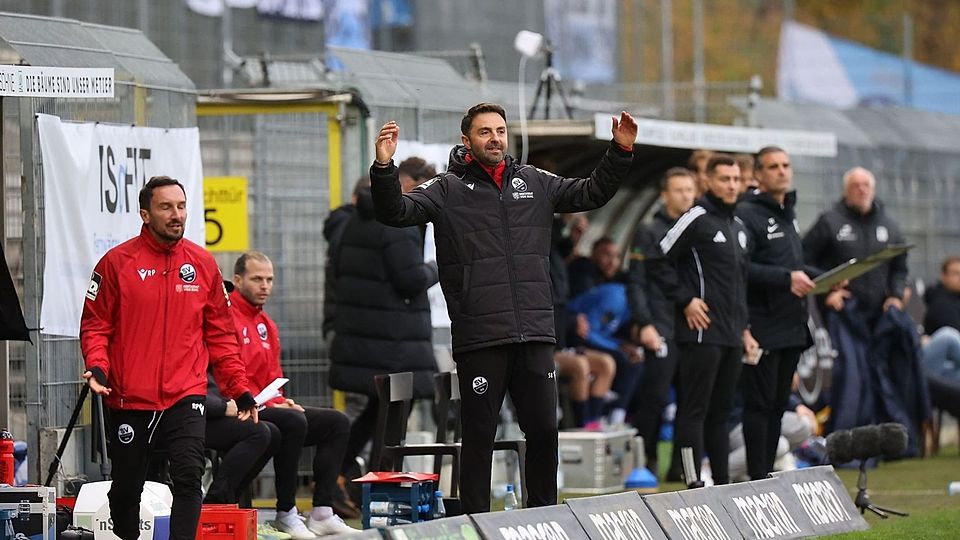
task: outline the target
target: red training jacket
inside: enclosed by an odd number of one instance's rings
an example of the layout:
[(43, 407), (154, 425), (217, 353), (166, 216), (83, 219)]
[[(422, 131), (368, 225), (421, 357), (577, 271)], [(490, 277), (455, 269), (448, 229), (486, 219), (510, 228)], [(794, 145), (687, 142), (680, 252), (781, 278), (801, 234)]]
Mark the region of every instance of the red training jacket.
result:
[[(249, 392), (255, 396), (277, 378), (283, 376), (280, 363), (280, 343), (278, 330), (276, 325), (260, 306), (253, 305), (235, 289), (230, 295), (233, 319), (241, 349), (241, 357), (245, 366)], [(268, 406), (285, 403), (282, 387), (281, 395), (265, 403)]]
[(220, 271), (213, 257), (201, 247), (185, 238), (170, 246), (158, 243), (144, 225), (139, 235), (109, 250), (95, 267), (86, 296), (80, 326), (81, 347), (87, 370), (102, 371), (112, 392), (105, 400), (113, 408), (143, 410), (164, 410), (189, 395), (206, 395), (208, 358), (213, 363), (215, 376), (229, 398), (235, 399), (247, 392), (247, 384)]

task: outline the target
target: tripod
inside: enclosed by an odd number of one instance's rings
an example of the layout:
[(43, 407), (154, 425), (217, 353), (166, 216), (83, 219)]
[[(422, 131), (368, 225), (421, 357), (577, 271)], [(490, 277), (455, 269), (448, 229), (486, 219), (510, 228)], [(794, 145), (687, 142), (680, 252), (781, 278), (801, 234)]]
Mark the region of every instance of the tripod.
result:
[(543, 48), (546, 56), (546, 65), (542, 71), (535, 93), (532, 105), (528, 117), (533, 119), (541, 97), (545, 88), (544, 119), (550, 119), (550, 108), (553, 88), (556, 87), (559, 94), (568, 119), (573, 119), (572, 109), (568, 102), (564, 89), (561, 83), (561, 78), (559, 72), (553, 67), (553, 46), (547, 41)]
[(858, 488), (858, 492), (855, 500), (855, 504), (860, 510), (862, 515), (869, 510), (884, 519), (888, 518), (890, 514), (906, 517), (910, 514), (894, 509), (882, 507), (872, 504), (867, 493), (866, 460), (861, 460), (860, 467), (860, 471), (857, 484)]
[[(111, 474), (111, 465), (107, 457), (106, 425), (104, 418), (102, 395), (94, 393), (93, 398), (95, 436), (97, 445), (95, 449), (96, 459), (100, 466), (100, 472), (104, 479), (109, 479)], [(90, 392), (89, 384), (84, 384), (79, 394), (78, 399), (55, 456), (50, 464), (47, 477), (44, 486), (50, 486), (60, 463), (64, 452), (69, 441), (87, 396)]]

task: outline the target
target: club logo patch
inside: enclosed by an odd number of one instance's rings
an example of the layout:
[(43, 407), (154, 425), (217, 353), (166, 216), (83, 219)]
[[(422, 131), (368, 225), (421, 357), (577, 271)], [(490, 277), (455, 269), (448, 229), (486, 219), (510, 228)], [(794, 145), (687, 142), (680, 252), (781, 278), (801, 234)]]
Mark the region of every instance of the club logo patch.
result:
[(743, 231), (739, 231), (738, 234), (738, 241), (742, 249), (746, 249), (747, 245), (747, 237), (745, 232)]
[(511, 184), (516, 191), (527, 191), (527, 184), (520, 178), (516, 177), (512, 179)]
[(473, 379), (472, 384), (473, 391), (478, 395), (482, 395), (487, 391), (488, 387), (488, 383), (486, 379), (482, 376), (478, 376)]
[(131, 443), (134, 439), (135, 435), (134, 430), (132, 426), (128, 424), (121, 424), (118, 429), (118, 439), (121, 443), (126, 444)]
[(259, 335), (261, 340), (266, 341), (267, 339), (267, 328), (265, 324), (265, 323), (260, 322), (262, 323), (258, 323), (257, 328), (258, 335)]
[(887, 242), (889, 238), (889, 233), (886, 227), (881, 225), (876, 228), (876, 238), (878, 242)]
[(99, 292), (100, 287), (102, 279), (102, 277), (98, 272), (93, 272), (91, 278), (88, 288), (85, 295), (88, 300), (95, 301)]
[(180, 267), (179, 272), (179, 276), (183, 282), (187, 283), (191, 283), (195, 281), (196, 277), (196, 271), (194, 267), (189, 263), (185, 263)]

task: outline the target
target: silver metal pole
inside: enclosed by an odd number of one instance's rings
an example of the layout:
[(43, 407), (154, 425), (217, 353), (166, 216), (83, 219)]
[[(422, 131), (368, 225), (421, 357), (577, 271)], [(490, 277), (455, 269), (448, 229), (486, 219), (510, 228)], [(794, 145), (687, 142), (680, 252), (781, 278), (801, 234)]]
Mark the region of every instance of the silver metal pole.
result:
[(704, 28), (703, 5), (702, 0), (693, 0), (692, 4), (693, 12), (693, 68), (695, 111), (695, 121), (702, 124), (706, 118), (705, 82), (704, 49)]
[(231, 64), (232, 59), (235, 55), (233, 50), (232, 27), (232, 8), (225, 2), (221, 25), (222, 54), (223, 70), (222, 74), (223, 80), (223, 86), (226, 88), (231, 88), (233, 84), (233, 67)]
[(673, 73), (673, 43), (672, 20), (672, 0), (660, 0), (661, 20), (661, 78), (663, 97), (663, 117), (669, 119), (674, 118)]
[[(39, 237), (41, 232), (38, 228), (39, 216), (36, 184), (41, 180), (35, 176), (34, 151), (34, 141), (35, 125), (32, 107), (29, 100), (21, 98), (19, 116), (22, 169), (23, 233), (24, 295), (25, 317), (28, 327), (39, 327), (40, 286)], [(27, 424), (26, 439), (30, 456), (28, 479), (29, 483), (38, 483), (40, 479), (40, 443), (41, 411), (40, 366), (43, 343), (43, 335), (38, 335), (36, 344), (25, 346), (25, 404)]]
[(635, 23), (634, 32), (634, 41), (635, 57), (637, 73), (637, 83), (643, 83), (643, 56), (644, 52), (643, 31), (643, 19), (642, 15), (643, 9), (643, 0), (634, 0), (634, 19)]

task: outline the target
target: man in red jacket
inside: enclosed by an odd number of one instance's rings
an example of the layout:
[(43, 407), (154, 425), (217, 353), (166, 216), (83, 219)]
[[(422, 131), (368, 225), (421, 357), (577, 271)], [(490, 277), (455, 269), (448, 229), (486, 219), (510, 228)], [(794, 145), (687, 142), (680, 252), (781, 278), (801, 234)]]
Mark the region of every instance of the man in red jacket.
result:
[[(347, 416), (335, 410), (300, 405), (282, 393), (265, 403), (266, 407), (260, 413), (260, 419), (277, 426), (280, 438), (279, 449), (273, 456), (277, 497), (275, 528), (291, 535), (294, 540), (306, 540), (319, 536), (356, 532), (334, 513), (332, 508), (337, 479), (349, 437), (350, 425)], [(252, 251), (241, 255), (235, 263), (233, 281), (235, 288), (230, 294), (233, 317), (251, 392), (258, 394), (283, 374), (280, 364), (280, 342), (277, 326), (262, 308), (272, 292), (274, 277), (272, 263), (264, 253)], [(298, 515), (295, 498), (298, 481), (298, 465), (303, 446), (316, 446), (313, 468), (315, 485), (312, 499), (313, 507), (304, 522)]]
[(139, 193), (140, 214), (143, 224), (140, 235), (109, 250), (96, 265), (86, 295), (80, 327), (80, 340), (86, 368), (84, 375), (93, 391), (104, 396), (109, 411), (110, 456), (114, 479), (108, 496), (115, 535), (124, 540), (139, 539), (139, 505), (151, 450), (159, 438), (166, 442), (173, 485), (170, 540), (191, 539), (195, 536), (201, 505), (201, 479), (204, 468), (205, 401), (208, 359), (228, 398), (236, 399), (240, 419), (257, 421), (256, 404), (248, 388), (219, 267), (207, 251), (182, 236), (187, 216), (185, 190), (177, 180), (163, 176), (151, 178)]

